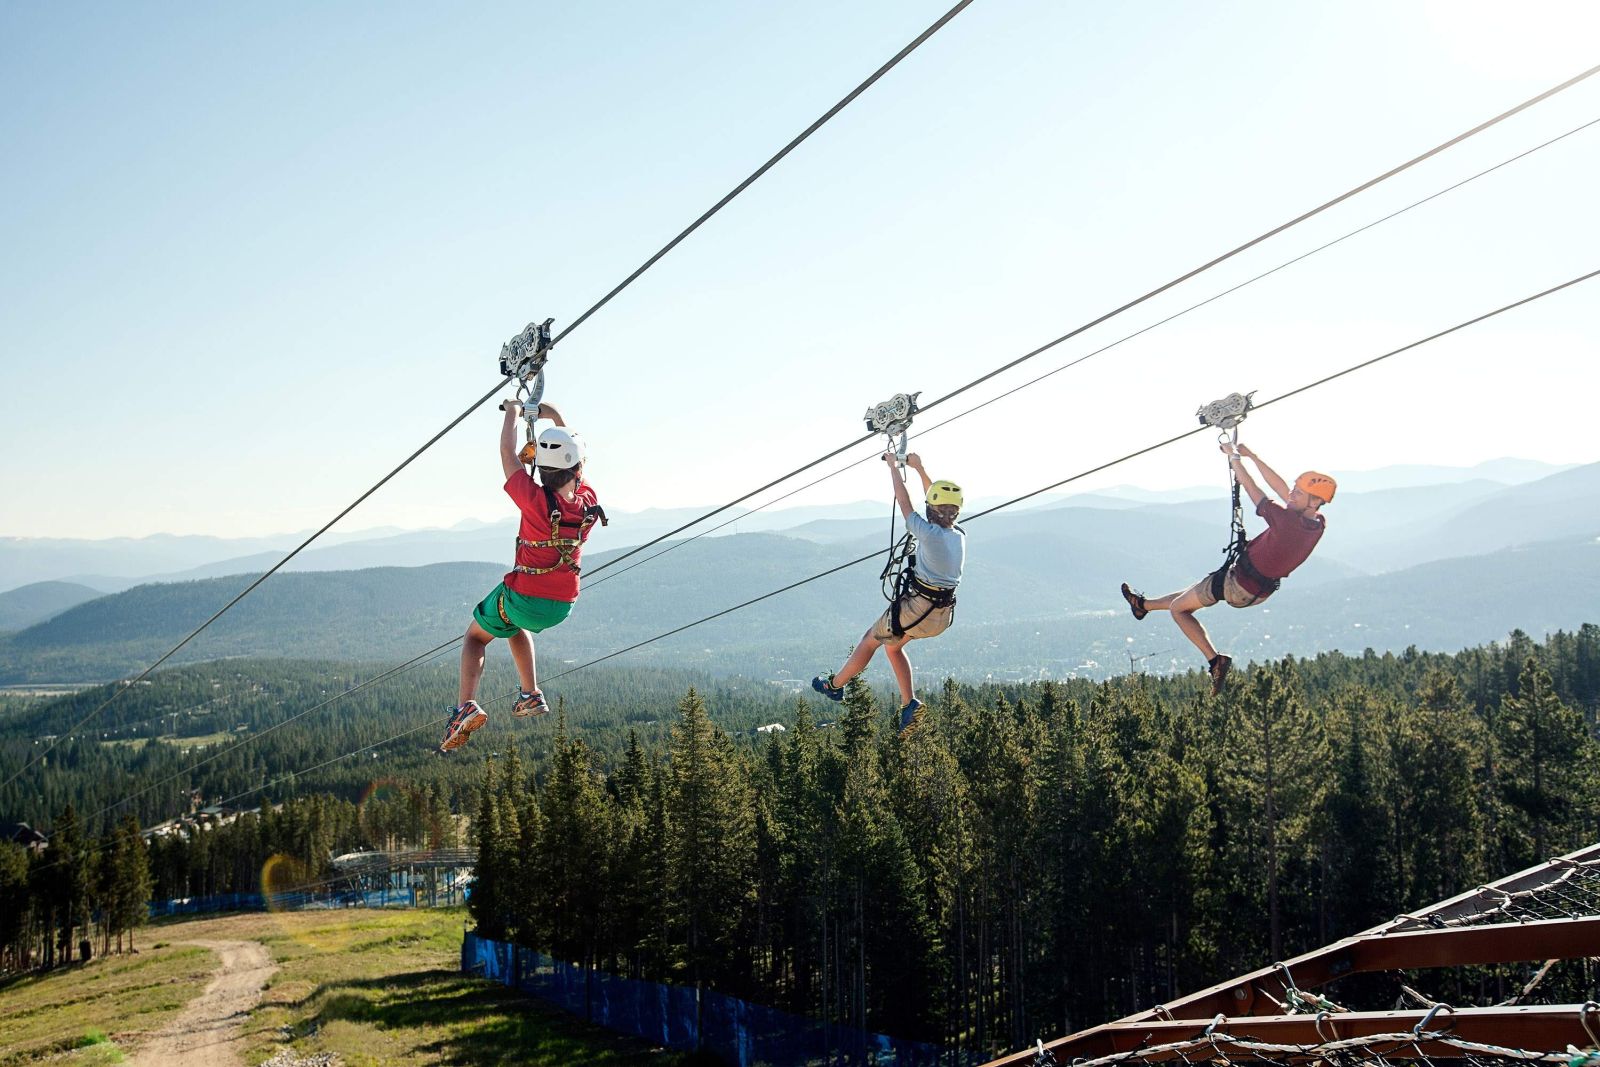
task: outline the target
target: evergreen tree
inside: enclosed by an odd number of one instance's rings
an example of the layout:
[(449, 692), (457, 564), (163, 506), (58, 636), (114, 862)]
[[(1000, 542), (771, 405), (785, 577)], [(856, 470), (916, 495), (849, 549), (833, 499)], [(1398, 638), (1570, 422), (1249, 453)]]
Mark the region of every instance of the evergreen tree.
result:
[(679, 951), (677, 965), (691, 981), (721, 983), (737, 988), (744, 974), (738, 964), (748, 947), (738, 935), (747, 922), (753, 899), (754, 830), (748, 782), (732, 751), (728, 737), (709, 720), (702, 698), (692, 688), (679, 707), (680, 717), (671, 730), (668, 814), (669, 834), (667, 856), (670, 903)]
[(1576, 813), (1585, 794), (1584, 777), (1593, 777), (1583, 769), (1594, 767), (1594, 743), (1588, 734), (1581, 715), (1564, 705), (1553, 689), (1551, 677), (1531, 654), (1523, 663), (1515, 695), (1504, 696), (1494, 726), (1500, 757), (1500, 786), (1510, 817), (1501, 830), (1501, 851), (1516, 867), (1532, 864), (1575, 845), (1575, 835), (1562, 828)]
[(1285, 930), (1293, 930), (1297, 940), (1309, 941), (1307, 926), (1315, 919), (1302, 908), (1315, 897), (1311, 890), (1312, 852), (1325, 787), (1328, 750), (1322, 724), (1301, 697), (1292, 660), (1258, 669), (1242, 680), (1229, 704), (1228, 743), (1220, 750), (1224, 784), (1231, 813), (1232, 864), (1267, 921), (1266, 952), (1274, 959), (1284, 958)]

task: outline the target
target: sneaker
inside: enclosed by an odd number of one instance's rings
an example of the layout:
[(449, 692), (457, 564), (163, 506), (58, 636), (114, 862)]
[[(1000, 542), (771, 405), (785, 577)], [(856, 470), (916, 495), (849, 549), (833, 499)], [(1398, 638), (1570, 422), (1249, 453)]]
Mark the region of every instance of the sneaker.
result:
[(1212, 681), (1212, 688), (1213, 694), (1220, 694), (1223, 688), (1225, 680), (1231, 667), (1231, 656), (1219, 654), (1209, 662), (1209, 674)]
[(914, 723), (923, 706), (920, 700), (914, 698), (901, 709), (899, 731), (904, 734)]
[(455, 709), (440, 746), (441, 753), (451, 751), (465, 744), (471, 732), (475, 731), (486, 723), (488, 716), (475, 700), (468, 700)]
[(832, 684), (833, 675), (829, 674), (826, 678), (819, 675), (814, 678), (812, 682), (813, 689), (827, 698), (837, 702), (842, 701), (844, 694), (844, 687), (837, 687)]
[(531, 692), (518, 689), (514, 694), (516, 698), (511, 713), (516, 717), (538, 716), (547, 714), (550, 710), (543, 694), (537, 689)]
[(1144, 619), (1148, 613), (1144, 600), (1144, 596), (1130, 588), (1127, 583), (1121, 583), (1121, 594), (1129, 606), (1135, 619), (1140, 620)]

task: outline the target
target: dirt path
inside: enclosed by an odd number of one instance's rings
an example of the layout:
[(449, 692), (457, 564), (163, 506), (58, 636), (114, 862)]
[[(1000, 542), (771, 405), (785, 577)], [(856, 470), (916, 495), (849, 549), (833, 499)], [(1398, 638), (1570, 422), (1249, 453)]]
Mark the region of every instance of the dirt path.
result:
[(267, 980), (277, 969), (265, 947), (258, 942), (197, 940), (189, 942), (218, 952), (222, 964), (202, 994), (188, 1005), (177, 1019), (142, 1046), (130, 1062), (137, 1067), (207, 1067), (239, 1064), (239, 1035), (249, 1011), (257, 1004)]

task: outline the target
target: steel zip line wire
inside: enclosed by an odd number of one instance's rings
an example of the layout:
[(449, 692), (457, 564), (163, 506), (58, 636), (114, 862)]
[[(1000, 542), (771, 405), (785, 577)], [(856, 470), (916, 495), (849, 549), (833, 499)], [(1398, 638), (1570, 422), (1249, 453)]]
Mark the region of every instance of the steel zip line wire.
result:
[[(1253, 411), (1265, 408), (1460, 331), (1600, 276), (1600, 268), (1474, 317), (1255, 404)], [(881, 556), (883, 552), (875, 551), (798, 580), (771, 591), (549, 676), (544, 681), (559, 679), (733, 613)], [(964, 519), (963, 523), (970, 523), (1047, 492), (1143, 456), (1212, 429), (1205, 426), (1198, 426), (1003, 502)], [(373, 743), (335, 757), (316, 766), (278, 779), (296, 777), (447, 722), (449, 715), (438, 716)], [(271, 787), (271, 781), (222, 801), (228, 803)], [(503, 698), (492, 698), (481, 703), (493, 703)]]
[[(1598, 117), (1512, 156), (1256, 275), (1016, 386), (933, 424), (915, 435), (921, 437), (1133, 339), (1283, 270), (1347, 240), (1439, 198), (1600, 123)], [(683, 540), (669, 544), (661, 550), (594, 581), (591, 585), (598, 585), (706, 536), (875, 458), (875, 454), (863, 457), (761, 504), (757, 507)], [(327, 706), (360, 689), (418, 665), (420, 660), (458, 642), (456, 638), (352, 689), (344, 691), (293, 717), (298, 718)], [(224, 752), (219, 751), (198, 763), (156, 785), (165, 784), (221, 756)], [(94, 819), (148, 791), (150, 787), (95, 814)], [(243, 744), (293, 720), (286, 720), (265, 731), (244, 739)], [(227, 751), (237, 751), (239, 746), (234, 746)]]
[[(958, 420), (1227, 296), (1441, 197), (1600, 123), (1600, 118), (1596, 118), (1534, 146), (1420, 199), (1322, 244), (1241, 282), (1082, 355), (992, 397), (911, 434), (912, 439), (920, 438)], [(796, 495), (877, 457), (877, 452), (862, 457), (705, 530), (667, 545), (659, 551), (593, 581), (587, 588), (592, 588)]]
[[(920, 410), (927, 411), (1141, 304), (1279, 234), (1383, 182), (1600, 72), (1600, 65), (1596, 65), (1373, 178), (1251, 239), (1183, 274), (984, 374), (921, 406)], [(662, 534), (595, 568), (591, 573), (596, 574), (707, 520), (874, 437), (869, 433), (855, 439), (684, 524)]]
[[(728, 204), (965, 9), (974, 0), (960, 0), (942, 16), (708, 209), (551, 340), (552, 346), (572, 332)], [(114, 701), (123, 689), (139, 683), (327, 531), (375, 493), (485, 403), (499, 394), (505, 383), (504, 377), (382, 478), (301, 543), (133, 679), (112, 692), (110, 697), (27, 761), (25, 765), (0, 784), (0, 788), (10, 784), (47, 755), (62, 740), (70, 736)]]

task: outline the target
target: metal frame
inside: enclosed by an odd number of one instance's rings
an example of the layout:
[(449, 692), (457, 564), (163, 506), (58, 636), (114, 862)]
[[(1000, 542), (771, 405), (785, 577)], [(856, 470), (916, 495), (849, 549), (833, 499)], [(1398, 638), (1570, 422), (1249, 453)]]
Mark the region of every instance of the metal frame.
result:
[[(1301, 991), (1352, 974), (1404, 969), (1525, 962), (1600, 956), (1600, 916), (1466, 925), (1474, 918), (1497, 915), (1506, 900), (1563, 883), (1579, 869), (1600, 864), (1599, 842), (1380, 925), (1314, 951), (1201, 990), (1166, 1004), (1045, 1044), (1044, 1048), (1060, 1063), (1146, 1049), (1146, 1060), (1179, 1058), (1182, 1053), (1151, 1048), (1205, 1036), (1209, 1027), (1244, 1038), (1312, 1047), (1334, 1040), (1410, 1031), (1421, 1026), (1425, 1011), (1286, 1014), (1286, 1007)], [(1584, 1025), (1585, 1005), (1447, 1009), (1437, 1024), (1453, 1038), (1510, 1047), (1547, 1050), (1590, 1046), (1592, 1035)], [(1419, 1048), (1426, 1056), (1460, 1059), (1461, 1048), (1423, 1039)], [(1024, 1067), (1036, 1061), (1031, 1049), (995, 1060), (986, 1067)]]

